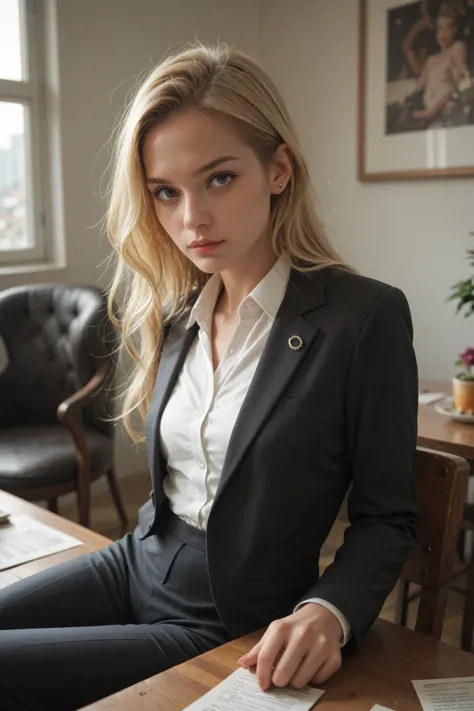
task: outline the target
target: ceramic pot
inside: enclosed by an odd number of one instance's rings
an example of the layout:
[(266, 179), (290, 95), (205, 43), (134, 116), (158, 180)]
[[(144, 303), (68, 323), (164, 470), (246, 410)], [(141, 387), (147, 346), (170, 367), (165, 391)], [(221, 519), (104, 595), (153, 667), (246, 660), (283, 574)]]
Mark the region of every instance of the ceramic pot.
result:
[(460, 379), (453, 377), (452, 381), (454, 406), (463, 412), (469, 411), (474, 412), (474, 381)]

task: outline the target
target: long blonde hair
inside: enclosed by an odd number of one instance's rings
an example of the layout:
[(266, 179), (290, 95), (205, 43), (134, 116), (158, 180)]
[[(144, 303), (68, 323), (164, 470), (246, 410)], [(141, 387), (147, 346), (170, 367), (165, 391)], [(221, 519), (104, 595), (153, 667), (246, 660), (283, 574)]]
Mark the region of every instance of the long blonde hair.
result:
[[(284, 253), (294, 268), (303, 271), (314, 271), (330, 266), (353, 271), (341, 259), (331, 244), (316, 213), (315, 200), (307, 168), (293, 125), (280, 94), (267, 74), (256, 62), (242, 52), (223, 44), (212, 46), (194, 43), (183, 50), (169, 56), (154, 68), (138, 89), (121, 122), (113, 156), (113, 169), (107, 223), (108, 238), (118, 258), (109, 296), (109, 315), (121, 337), (121, 353), (130, 355), (132, 368), (123, 392), (121, 411), (116, 420), (122, 420), (125, 428), (135, 442), (144, 442), (143, 427), (137, 432), (131, 418), (138, 414), (142, 426), (150, 403), (156, 377), (165, 327), (183, 315), (193, 292), (200, 290), (209, 278), (178, 250), (159, 222), (146, 184), (141, 154), (144, 137), (149, 129), (175, 114), (191, 108), (214, 112), (235, 122), (263, 162), (272, 157), (279, 143), (287, 143), (293, 157), (293, 174), (284, 192), (271, 202), (270, 234), (276, 256)], [(117, 318), (113, 304), (119, 295), (122, 307)]]

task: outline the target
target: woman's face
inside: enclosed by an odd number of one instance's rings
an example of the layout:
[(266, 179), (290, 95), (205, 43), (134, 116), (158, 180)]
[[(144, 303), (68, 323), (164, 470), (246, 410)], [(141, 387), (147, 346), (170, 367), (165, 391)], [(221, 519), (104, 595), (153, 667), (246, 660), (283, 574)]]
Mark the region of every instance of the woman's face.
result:
[(458, 29), (453, 20), (447, 17), (441, 16), (437, 18), (436, 29), (436, 38), (441, 50), (450, 47), (455, 41)]
[(207, 113), (191, 110), (173, 117), (149, 130), (144, 139), (142, 154), (148, 189), (153, 197), (156, 213), (161, 224), (177, 247), (201, 270), (208, 273), (218, 272), (259, 259), (267, 258), (271, 249), (269, 234), (270, 201), (272, 193), (280, 193), (279, 182), (285, 187), (290, 175), (291, 165), (286, 146), (280, 146), (273, 164), (265, 169), (251, 148), (246, 144), (232, 125)]

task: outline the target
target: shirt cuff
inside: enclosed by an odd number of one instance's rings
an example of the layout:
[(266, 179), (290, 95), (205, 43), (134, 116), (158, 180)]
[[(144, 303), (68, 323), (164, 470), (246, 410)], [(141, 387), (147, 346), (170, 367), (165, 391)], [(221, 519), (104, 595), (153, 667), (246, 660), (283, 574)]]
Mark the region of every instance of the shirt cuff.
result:
[(342, 629), (342, 635), (340, 643), (341, 648), (345, 646), (349, 640), (351, 635), (351, 628), (349, 623), (346, 618), (337, 607), (323, 599), (317, 598), (312, 598), (300, 602), (295, 608), (293, 612), (297, 611), (304, 605), (308, 603), (314, 603), (318, 604), (332, 612), (339, 622)]

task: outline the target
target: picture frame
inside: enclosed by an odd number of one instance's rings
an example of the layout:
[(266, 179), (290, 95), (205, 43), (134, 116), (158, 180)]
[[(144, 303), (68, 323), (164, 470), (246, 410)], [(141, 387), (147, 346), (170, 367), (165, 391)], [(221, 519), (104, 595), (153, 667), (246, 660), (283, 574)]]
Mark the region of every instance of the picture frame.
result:
[(474, 176), (474, 0), (360, 0), (359, 27), (358, 178), (361, 182)]

